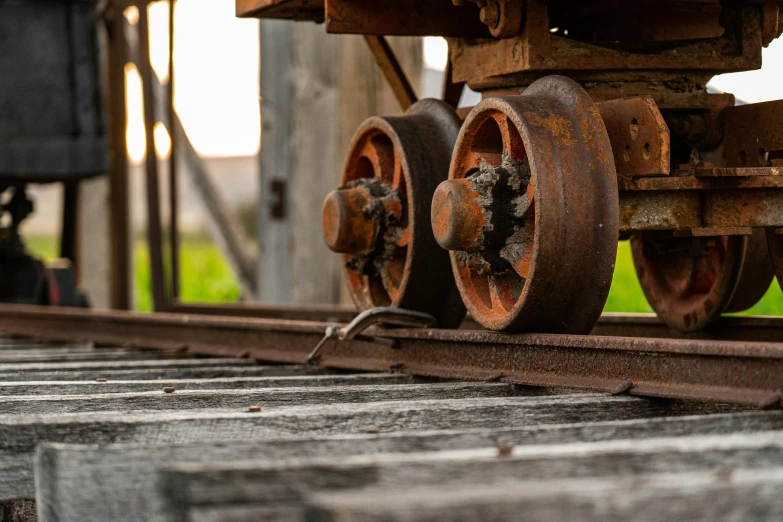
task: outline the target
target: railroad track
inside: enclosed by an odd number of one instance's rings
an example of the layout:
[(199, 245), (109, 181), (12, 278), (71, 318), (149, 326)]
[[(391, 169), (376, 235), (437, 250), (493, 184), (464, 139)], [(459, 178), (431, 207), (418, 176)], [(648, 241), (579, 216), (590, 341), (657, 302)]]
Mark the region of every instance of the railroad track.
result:
[[(322, 332), (318, 324), (254, 319), (157, 314), (153, 316), (1, 306), (0, 315), (0, 385), (0, 517), (2, 521), (209, 520), (253, 521), (258, 520), (513, 520), (521, 513), (533, 520), (572, 518), (588, 520), (733, 519), (781, 519), (783, 505), (778, 492), (783, 482), (783, 422), (779, 396), (769, 392), (763, 411), (756, 402), (762, 388), (750, 381), (766, 379), (763, 368), (780, 364), (776, 343), (657, 339), (654, 345), (621, 337), (588, 336), (605, 345), (612, 340), (631, 345), (602, 348), (628, 354), (627, 372), (633, 357), (655, 360), (662, 375), (676, 363), (676, 352), (690, 346), (692, 363), (714, 358), (713, 378), (737, 404), (638, 397), (627, 392), (655, 395), (644, 381), (615, 384), (614, 396), (590, 380), (562, 382), (570, 387), (513, 385), (525, 372), (489, 377), (491, 382), (412, 375), (413, 363), (382, 372), (346, 371), (352, 359), (359, 370), (369, 366), (357, 359), (367, 355), (374, 366), (388, 350), (421, 355), (426, 349), (463, 358), (472, 345), (475, 368), (486, 368), (481, 353), (497, 334), (477, 332), (383, 332), (399, 341), (396, 348), (336, 342), (326, 348), (320, 365), (301, 364)], [(528, 350), (551, 358), (551, 379), (564, 367), (547, 336), (508, 336), (497, 357)], [(635, 323), (653, 329), (648, 318), (605, 317), (598, 328), (625, 332)], [(773, 334), (779, 323), (761, 319), (731, 319), (751, 332)], [(571, 338), (564, 359), (601, 350), (598, 345), (579, 348)], [(669, 391), (683, 392), (682, 383), (671, 381)], [(429, 373), (447, 373), (445, 363)], [(262, 354), (277, 364), (255, 361)], [(717, 384), (701, 393), (718, 393)], [(750, 369), (754, 357), (764, 362)], [(693, 374), (710, 368), (697, 365)], [(651, 357), (652, 345), (662, 350)]]

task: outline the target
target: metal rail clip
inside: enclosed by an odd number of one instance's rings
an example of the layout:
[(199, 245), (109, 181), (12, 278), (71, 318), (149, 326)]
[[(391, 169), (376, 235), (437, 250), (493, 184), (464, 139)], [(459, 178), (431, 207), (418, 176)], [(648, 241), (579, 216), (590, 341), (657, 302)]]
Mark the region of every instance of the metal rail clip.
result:
[(436, 326), (437, 320), (431, 314), (394, 307), (377, 307), (366, 310), (358, 315), (347, 325), (341, 328), (331, 326), (326, 328), (325, 335), (309, 355), (306, 361), (311, 364), (317, 361), (321, 349), (328, 340), (335, 339), (339, 341), (354, 340), (360, 340), (393, 346), (395, 341), (387, 338), (374, 336), (366, 336), (361, 334), (368, 328), (377, 325), (425, 328)]

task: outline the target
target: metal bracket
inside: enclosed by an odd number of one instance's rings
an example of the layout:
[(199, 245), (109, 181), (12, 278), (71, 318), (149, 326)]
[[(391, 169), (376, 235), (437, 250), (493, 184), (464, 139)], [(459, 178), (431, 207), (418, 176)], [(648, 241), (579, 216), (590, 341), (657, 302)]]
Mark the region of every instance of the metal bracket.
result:
[(394, 307), (377, 307), (366, 310), (358, 315), (347, 325), (341, 328), (331, 326), (327, 327), (323, 338), (309, 355), (307, 359), (307, 363), (313, 363), (318, 359), (320, 350), (328, 340), (333, 339), (341, 341), (359, 340), (394, 346), (394, 340), (381, 337), (361, 335), (365, 330), (375, 325), (424, 328), (436, 326), (437, 320), (431, 314)]

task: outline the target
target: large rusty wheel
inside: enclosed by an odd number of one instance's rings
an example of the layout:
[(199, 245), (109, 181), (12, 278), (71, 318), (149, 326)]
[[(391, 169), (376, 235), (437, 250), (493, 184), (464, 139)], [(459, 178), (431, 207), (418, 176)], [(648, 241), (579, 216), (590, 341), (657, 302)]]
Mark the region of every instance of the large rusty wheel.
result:
[(352, 297), (360, 310), (381, 306), (393, 306), (430, 313), (436, 317), (440, 327), (457, 328), (466, 314), (449, 268), (448, 257), (437, 244), (432, 233), (429, 208), (434, 190), (447, 177), (451, 154), (460, 126), (460, 121), (453, 109), (442, 102), (428, 99), (415, 104), (402, 117), (372, 117), (365, 121), (356, 132), (346, 160), (341, 188), (330, 193), (324, 201), (322, 226), (325, 240), (330, 249), (344, 255), (346, 275)]
[(772, 269), (766, 247), (763, 230), (755, 230), (751, 236), (730, 236), (678, 238), (651, 232), (634, 234), (631, 239), (631, 247), (635, 266), (641, 286), (650, 305), (664, 323), (679, 331), (693, 331), (705, 328), (716, 321), (722, 313), (740, 312), (751, 307), (762, 298), (772, 280)]
[(573, 80), (553, 75), (534, 82), (522, 95), (485, 99), (476, 106), (463, 125), (452, 160), (449, 180), (440, 185), (432, 202), (433, 227), (439, 244), (450, 251), (452, 267), (461, 295), (473, 318), (486, 328), (502, 331), (527, 331), (573, 333), (589, 333), (600, 315), (610, 287), (617, 248), (618, 226), (618, 191), (612, 151), (602, 119), (590, 98)]

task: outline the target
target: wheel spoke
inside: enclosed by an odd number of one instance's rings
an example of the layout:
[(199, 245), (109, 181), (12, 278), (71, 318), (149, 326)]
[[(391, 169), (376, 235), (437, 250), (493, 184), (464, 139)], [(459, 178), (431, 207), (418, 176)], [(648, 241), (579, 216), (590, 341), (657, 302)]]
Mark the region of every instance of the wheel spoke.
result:
[(509, 118), (502, 114), (500, 117), (496, 118), (500, 131), (503, 144), (502, 149), (504, 153), (514, 158), (518, 161), (521, 161), (525, 155), (524, 146), (521, 140), (519, 133), (513, 123)]
[(492, 306), (491, 307), (493, 311), (501, 310), (503, 311), (507, 311), (506, 307), (504, 306), (502, 297), (501, 296), (501, 290), (499, 284), (491, 277), (489, 285), (489, 290), (491, 302)]
[(532, 260), (532, 245), (530, 245), (530, 248), (526, 249), (525, 253), (513, 263), (512, 262), (512, 267), (515, 273), (523, 279), (528, 279), (529, 277)]
[(483, 161), (491, 165), (500, 165), (502, 161), (502, 156), (500, 152), (486, 152), (470, 151), (463, 155), (462, 160), (461, 171), (467, 174), (473, 171), (480, 169)]
[(370, 146), (373, 150), (375, 159), (373, 163), (375, 168), (375, 176), (380, 178), (393, 187), (397, 189), (402, 173), (400, 163), (395, 156), (393, 148), (390, 143), (386, 142), (385, 136), (374, 136), (370, 141)]

